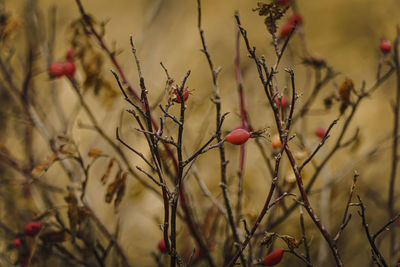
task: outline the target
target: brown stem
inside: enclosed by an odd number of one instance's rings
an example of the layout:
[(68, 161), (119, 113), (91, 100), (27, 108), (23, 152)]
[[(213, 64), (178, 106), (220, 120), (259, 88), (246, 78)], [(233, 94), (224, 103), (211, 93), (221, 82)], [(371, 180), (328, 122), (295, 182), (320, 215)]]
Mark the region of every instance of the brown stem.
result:
[[(394, 44), (394, 51), (393, 58), (395, 65), (395, 70), (397, 86), (396, 93), (396, 101), (393, 106), (394, 118), (393, 134), (392, 157), (392, 162), (390, 178), (389, 186), (388, 201), (388, 214), (391, 219), (394, 215), (394, 203), (395, 183), (399, 158), (398, 151), (399, 135), (398, 137), (399, 128), (400, 106), (400, 75), (399, 52), (399, 47), (400, 29), (398, 26), (396, 38)], [(390, 247), (389, 245), (390, 253), (390, 260), (394, 254), (396, 235), (395, 231), (391, 231), (390, 238)]]

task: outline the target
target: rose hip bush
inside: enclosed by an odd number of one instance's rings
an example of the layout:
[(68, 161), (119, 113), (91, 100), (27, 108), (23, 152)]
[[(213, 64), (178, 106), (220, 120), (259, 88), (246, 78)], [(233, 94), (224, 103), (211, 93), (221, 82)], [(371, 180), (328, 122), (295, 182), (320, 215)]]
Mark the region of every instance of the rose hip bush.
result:
[[(370, 50), (363, 51), (371, 66), (342, 56), (351, 50), (348, 37), (327, 56), (314, 52), (317, 43), (352, 30), (344, 9), (334, 20), (348, 23), (337, 33), (329, 32), (329, 25), (322, 23), (323, 31), (315, 37), (316, 22), (311, 11), (318, 3), (272, 0), (238, 4), (228, 1), (222, 11), (220, 4), (197, 0), (181, 2), (150, 1), (143, 5), (147, 15), (141, 14), (140, 1), (132, 1), (133, 8), (129, 17), (144, 24), (141, 31), (119, 37), (127, 25), (107, 24), (108, 18), (98, 17), (87, 1), (77, 0), (68, 4), (74, 11), (62, 13), (54, 7), (45, 12), (39, 1), (21, 1), (24, 12), (20, 13), (7, 8), (10, 1), (0, 2), (0, 78), (2, 111), (0, 148), (2, 214), (0, 218), (1, 240), (0, 266), (368, 266), (392, 266), (400, 263), (398, 169), (399, 151), (400, 78), (399, 49), (400, 28), (393, 26), (387, 31), (367, 14), (363, 14), (376, 35), (369, 33)], [(351, 36), (355, 44), (361, 43), (363, 28)], [(355, 71), (347, 73), (339, 68), (350, 64)], [(214, 17), (223, 18), (223, 24), (213, 22)], [(130, 46), (112, 40), (116, 36)], [(359, 9), (350, 11), (352, 17)]]

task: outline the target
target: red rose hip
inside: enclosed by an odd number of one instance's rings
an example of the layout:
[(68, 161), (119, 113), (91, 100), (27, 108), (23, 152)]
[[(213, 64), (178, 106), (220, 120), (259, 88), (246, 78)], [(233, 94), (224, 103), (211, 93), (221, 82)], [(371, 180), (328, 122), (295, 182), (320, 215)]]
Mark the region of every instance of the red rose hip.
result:
[(290, 0), (277, 0), (277, 3), (282, 6), (285, 6), (289, 4), (290, 2)]
[(237, 145), (241, 145), (245, 143), (250, 137), (251, 135), (247, 130), (239, 128), (237, 128), (228, 134), (225, 138), (226, 141), (232, 144)]
[(390, 42), (388, 40), (384, 39), (385, 40), (382, 40), (380, 44), (380, 48), (381, 52), (385, 54), (391, 52), (392, 47)]
[(321, 139), (322, 139), (324, 138), (326, 134), (326, 130), (324, 128), (320, 127), (316, 129), (315, 134), (315, 135)]
[(13, 241), (13, 245), (15, 248), (19, 248), (21, 245), (21, 240), (19, 238), (15, 238)]
[(72, 78), (74, 75), (76, 68), (74, 61), (68, 61), (64, 62), (64, 73), (67, 77)]
[(66, 54), (66, 59), (70, 61), (71, 60), (73, 60), (74, 53), (74, 49), (72, 48), (68, 50)]
[(24, 231), (25, 234), (31, 236), (36, 236), (40, 231), (43, 225), (42, 224), (40, 221), (31, 221), (26, 224)]
[(294, 25), (296, 21), (297, 25), (298, 26), (303, 24), (303, 17), (299, 14), (294, 14), (290, 16), (289, 20), (289, 24)]
[(266, 256), (263, 262), (264, 266), (273, 266), (277, 264), (281, 261), (283, 257), (284, 251), (281, 247), (280, 249), (275, 250), (271, 252), (271, 253)]
[(280, 36), (281, 38), (285, 38), (288, 37), (293, 27), (293, 24), (289, 23), (287, 23), (283, 25), (280, 30)]
[(280, 100), (280, 102), (278, 97), (275, 98), (275, 102), (278, 108), (280, 107), (280, 103), (282, 104), (282, 108), (284, 109), (288, 107), (289, 106), (289, 102), (287, 97), (284, 95), (283, 95)]
[(166, 245), (163, 239), (161, 240), (160, 240), (157, 246), (160, 252), (165, 253), (167, 253), (167, 250)]
[(49, 68), (49, 72), (52, 77), (54, 77), (58, 78), (64, 75), (64, 64), (65, 63), (56, 61), (51, 64)]
[[(184, 102), (185, 101), (188, 99), (189, 95), (189, 91), (185, 88), (183, 88), (182, 93)], [(175, 97), (174, 102), (179, 103), (181, 103), (181, 99), (179, 94), (176, 89), (175, 91), (174, 89), (173, 93), (176, 95), (176, 99)]]

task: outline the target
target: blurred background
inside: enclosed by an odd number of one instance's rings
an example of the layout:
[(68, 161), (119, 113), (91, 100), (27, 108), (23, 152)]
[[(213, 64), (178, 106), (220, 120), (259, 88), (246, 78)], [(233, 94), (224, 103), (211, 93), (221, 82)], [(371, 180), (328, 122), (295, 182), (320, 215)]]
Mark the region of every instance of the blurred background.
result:
[[(2, 0), (1, 6), (15, 21), (15, 28), (7, 41), (3, 42), (0, 54), (11, 47), (14, 53), (9, 63), (13, 66), (16, 84), (22, 83), (26, 69), (25, 62), (30, 41), (53, 36), (52, 48), (47, 57), (40, 51), (35, 57), (33, 87), (30, 97), (52, 136), (66, 135), (74, 140), (84, 158), (92, 147), (111, 155), (115, 152), (96, 132), (81, 126), (90, 124), (88, 117), (79, 107), (78, 99), (66, 78), (50, 80), (47, 71), (49, 62), (64, 60), (66, 51), (76, 44), (83, 46), (88, 42), (92, 50), (78, 52), (76, 79), (82, 86), (91, 109), (108, 136), (115, 138), (115, 128), (119, 127), (122, 138), (145, 155), (150, 156), (143, 136), (135, 131), (136, 122), (125, 110), (130, 107), (124, 100), (110, 71), (116, 69), (94, 40), (90, 42), (74, 35), (80, 14), (75, 1), (67, 0)], [(151, 104), (165, 103), (165, 73), (160, 65), (162, 61), (178, 85), (190, 68), (191, 74), (187, 83), (190, 94), (187, 104), (185, 136), (185, 149), (188, 156), (212, 135), (215, 128), (215, 108), (210, 99), (213, 95), (212, 79), (206, 59), (201, 51), (201, 44), (197, 27), (197, 4), (195, 0), (81, 0), (97, 27), (104, 23), (105, 43), (116, 50), (116, 57), (131, 84), (139, 92), (138, 75), (128, 36), (133, 36)], [(327, 128), (333, 119), (340, 117), (339, 104), (326, 110), (323, 99), (335, 93), (347, 76), (352, 79), (356, 89), (360, 89), (364, 80), (368, 89), (376, 80), (378, 64), (382, 56), (379, 45), (383, 37), (394, 42), (400, 11), (400, 2), (396, 0), (375, 1), (371, 0), (326, 1), (296, 1), (297, 11), (303, 18), (301, 33), (294, 35), (281, 62), (277, 84), (284, 94), (290, 89), (289, 77), (283, 68), (294, 68), (298, 93), (304, 93), (299, 99), (299, 107), (310, 93), (314, 80), (314, 73), (303, 64), (305, 56), (321, 57), (338, 75), (324, 86), (307, 117), (293, 127), (303, 139), (305, 148), (293, 144), (293, 150), (298, 152), (311, 151), (320, 141), (314, 134), (317, 127)], [(370, 97), (363, 100), (351, 124), (345, 139), (350, 138), (358, 128), (360, 133), (355, 143), (338, 152), (323, 169), (320, 176), (326, 176), (330, 182), (327, 211), (321, 209), (321, 197), (326, 188), (319, 178), (311, 191), (311, 203), (318, 214), (325, 213), (327, 229), (334, 235), (339, 229), (355, 169), (360, 175), (355, 192), (362, 197), (367, 208), (367, 216), (372, 233), (389, 219), (386, 208), (388, 187), (391, 168), (393, 113), (391, 106), (395, 96), (396, 82), (394, 74)], [(223, 0), (219, 1), (203, 0), (202, 5), (202, 22), (209, 51), (215, 65), (222, 67), (219, 78), (223, 112), (230, 112), (222, 128), (225, 135), (241, 123), (234, 64), (236, 27), (233, 13), (237, 10), (252, 46), (256, 46), (258, 55), (265, 55), (267, 65), (272, 66), (276, 59), (270, 35), (261, 17), (251, 9), (257, 8), (257, 1)], [(113, 206), (103, 201), (106, 188), (100, 181), (109, 159), (99, 159), (91, 170), (87, 191), (88, 203), (111, 232), (118, 230), (118, 239), (133, 266), (156, 266), (151, 253), (157, 253), (157, 243), (162, 238), (163, 206), (161, 199), (141, 186), (132, 176), (128, 178), (125, 196), (117, 212)], [(39, 189), (29, 188), (19, 174), (2, 162), (0, 168), (2, 178), (0, 221), (19, 232), (31, 215), (43, 213), (49, 208)], [(267, 154), (272, 158), (271, 137), (276, 134), (276, 128), (253, 62), (247, 56), (247, 52), (241, 39), (240, 55), (245, 101), (252, 126), (257, 130), (267, 129), (265, 138), (261, 140)], [(272, 179), (255, 143), (252, 139), (247, 145), (243, 190), (243, 215), (251, 225), (264, 203)], [(7, 90), (1, 76), (0, 145), (20, 162), (26, 162), (24, 126), (27, 122), (18, 104)], [(353, 208), (353, 217), (343, 234), (338, 246), (344, 262), (348, 266), (366, 266), (370, 261), (370, 252), (361, 224), (361, 220)], [(217, 149), (197, 158), (195, 172), (218, 202), (223, 203), (220, 186), (219, 159)], [(185, 181), (199, 222), (204, 222), (212, 211), (213, 203), (205, 197), (192, 172)], [(311, 257), (316, 266), (330, 266), (332, 257), (319, 255), (321, 234), (305, 214), (306, 231), (311, 243)], [(234, 201), (237, 193), (237, 178), (239, 155), (239, 147), (226, 144), (229, 191)], [(35, 130), (32, 139), (32, 168), (52, 154), (43, 135)], [(39, 178), (44, 182), (65, 189), (72, 185), (57, 163)], [(274, 231), (301, 239), (297, 210), (282, 223), (269, 231)], [(345, 113), (332, 131), (326, 145), (315, 158), (317, 165), (335, 142), (345, 119)], [(52, 196), (52, 202), (65, 207), (65, 192)], [(291, 176), (290, 167), (285, 157), (281, 167), (281, 177)], [(88, 69), (102, 78), (101, 85), (88, 81)], [(283, 261), (282, 266), (297, 266), (296, 258), (290, 255)], [(132, 166), (145, 165), (137, 156), (128, 153)], [(178, 238), (185, 244), (186, 227), (180, 223)], [(4, 234), (0, 241), (4, 252), (10, 241), (10, 237)], [(314, 169), (312, 165), (304, 170), (304, 182), (312, 175)], [(290, 8), (277, 25), (282, 26), (293, 12)], [(175, 134), (178, 128), (170, 122), (166, 134)], [(214, 257), (223, 250), (223, 245), (216, 241)], [(187, 255), (194, 245), (177, 247)], [(395, 190), (395, 207), (398, 212), (399, 190)], [(385, 239), (381, 246), (384, 253), (388, 251)], [(155, 108), (156, 119), (162, 113)], [(173, 107), (172, 113), (177, 114), (177, 107)], [(282, 211), (275, 209), (275, 217)], [(207, 266), (206, 262), (199, 262), (200, 266)], [(383, 73), (389, 68), (384, 64)]]

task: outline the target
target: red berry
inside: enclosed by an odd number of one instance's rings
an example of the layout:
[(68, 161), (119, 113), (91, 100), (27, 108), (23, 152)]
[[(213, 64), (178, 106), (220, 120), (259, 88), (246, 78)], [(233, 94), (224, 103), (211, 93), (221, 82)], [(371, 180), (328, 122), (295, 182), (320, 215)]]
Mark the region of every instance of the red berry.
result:
[(275, 134), (272, 138), (271, 143), (273, 148), (275, 149), (280, 148), (282, 144), (280, 138), (279, 134)]
[(43, 225), (42, 224), (40, 221), (31, 221), (26, 224), (24, 231), (26, 235), (32, 236), (36, 236), (40, 231)]
[(164, 241), (164, 239), (160, 240), (157, 246), (160, 252), (165, 253), (167, 253), (167, 250), (166, 245)]
[[(185, 88), (183, 88), (182, 93), (184, 101), (186, 102), (187, 98), (188, 100), (189, 95), (189, 91)], [(178, 92), (176, 91), (178, 90), (174, 90), (173, 92), (176, 96), (176, 99), (175, 97), (174, 102), (179, 103), (181, 103), (181, 100)]]
[(395, 224), (398, 226), (400, 226), (400, 218), (398, 218), (397, 220), (396, 218)]
[[(284, 109), (288, 107), (289, 106), (289, 102), (287, 97), (284, 94), (281, 98), (282, 108)], [(277, 96), (275, 99), (275, 102), (278, 108), (280, 107), (279, 99)]]
[(203, 253), (199, 250), (196, 250), (194, 257), (195, 259), (200, 260), (204, 258), (204, 257)]
[(382, 52), (383, 53), (385, 54), (391, 52), (392, 47), (390, 42), (388, 40), (384, 39), (383, 39), (380, 44), (380, 48)]
[(30, 257), (28, 256), (25, 257), (20, 259), (19, 262), (21, 266), (26, 266), (29, 262)]
[(321, 139), (322, 139), (324, 138), (326, 134), (326, 130), (324, 128), (320, 127), (316, 129), (315, 134), (315, 135)]
[(295, 23), (296, 22), (297, 22), (297, 26), (302, 25), (303, 23), (303, 17), (299, 14), (294, 14), (290, 16), (289, 20), (289, 24), (294, 25)]
[(73, 60), (74, 53), (74, 49), (72, 48), (68, 50), (66, 54), (66, 59), (69, 60)]
[(290, 33), (293, 27), (293, 24), (289, 23), (287, 23), (283, 25), (280, 30), (280, 37), (283, 38), (287, 38)]
[(281, 260), (283, 256), (284, 251), (281, 247), (280, 249), (275, 250), (265, 257), (264, 262), (263, 262), (265, 266), (273, 266), (279, 263)]
[(59, 62), (58, 61), (54, 62), (50, 65), (49, 72), (51, 76), (58, 78), (64, 75), (64, 66), (63, 62)]
[(72, 78), (74, 75), (76, 68), (74, 61), (68, 61), (64, 62), (64, 73), (67, 77)]
[(237, 128), (228, 134), (225, 138), (226, 141), (230, 143), (235, 145), (239, 145), (243, 144), (249, 139), (251, 135), (247, 130), (239, 128)]
[(277, 0), (277, 3), (282, 6), (284, 6), (290, 3), (290, 0)]
[(13, 245), (15, 248), (19, 248), (21, 244), (21, 240), (19, 238), (15, 238), (13, 241)]

